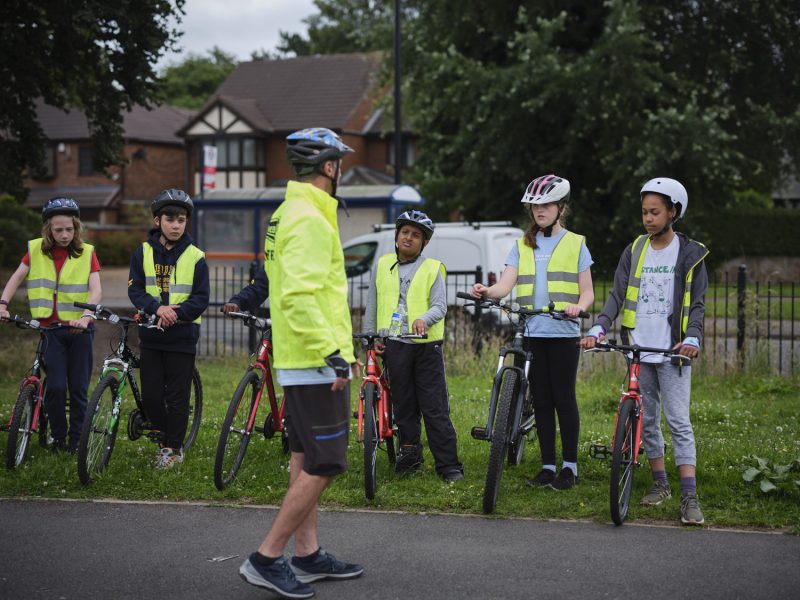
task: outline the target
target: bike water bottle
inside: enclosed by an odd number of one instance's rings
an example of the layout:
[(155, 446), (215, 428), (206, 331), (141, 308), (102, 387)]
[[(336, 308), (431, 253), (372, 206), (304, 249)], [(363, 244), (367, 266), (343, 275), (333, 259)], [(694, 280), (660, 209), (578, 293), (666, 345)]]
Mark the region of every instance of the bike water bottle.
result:
[(389, 335), (393, 336), (397, 336), (401, 334), (402, 330), (402, 325), (400, 309), (398, 307), (392, 315), (389, 331)]

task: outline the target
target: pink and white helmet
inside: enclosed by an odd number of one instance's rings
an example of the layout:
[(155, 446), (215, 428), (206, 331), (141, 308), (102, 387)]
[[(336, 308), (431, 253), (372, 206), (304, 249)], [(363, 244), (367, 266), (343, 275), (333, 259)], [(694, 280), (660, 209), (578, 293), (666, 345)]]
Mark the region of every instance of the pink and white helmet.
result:
[(553, 174), (537, 177), (527, 187), (525, 193), (522, 198), (521, 202), (527, 204), (546, 204), (556, 202), (568, 202), (570, 195), (570, 185), (569, 181)]

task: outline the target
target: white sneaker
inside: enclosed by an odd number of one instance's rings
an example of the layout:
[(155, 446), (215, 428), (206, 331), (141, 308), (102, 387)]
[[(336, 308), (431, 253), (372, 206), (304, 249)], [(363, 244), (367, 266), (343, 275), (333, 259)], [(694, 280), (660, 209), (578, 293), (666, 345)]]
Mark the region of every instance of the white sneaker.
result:
[(182, 463), (184, 459), (183, 448), (179, 449), (177, 452), (168, 447), (165, 447), (160, 449), (160, 450), (156, 457), (155, 467), (158, 469), (170, 469), (176, 465), (174, 464)]

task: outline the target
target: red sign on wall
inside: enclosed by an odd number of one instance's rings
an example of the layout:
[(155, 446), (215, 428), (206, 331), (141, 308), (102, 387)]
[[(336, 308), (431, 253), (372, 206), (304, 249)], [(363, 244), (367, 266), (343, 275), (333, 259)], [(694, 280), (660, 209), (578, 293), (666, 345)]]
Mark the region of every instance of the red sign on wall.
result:
[(214, 146), (203, 146), (204, 155), (203, 176), (203, 190), (215, 189), (216, 185), (217, 159), (217, 148)]

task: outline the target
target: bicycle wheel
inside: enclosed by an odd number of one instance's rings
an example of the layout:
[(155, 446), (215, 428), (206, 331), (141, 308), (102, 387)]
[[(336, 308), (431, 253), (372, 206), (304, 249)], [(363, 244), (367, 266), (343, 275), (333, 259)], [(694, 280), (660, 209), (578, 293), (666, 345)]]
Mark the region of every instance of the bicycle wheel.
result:
[(221, 430), (217, 448), (214, 469), (214, 483), (218, 490), (223, 490), (234, 478), (242, 463), (252, 432), (247, 430), (247, 426), (253, 411), (257, 409), (256, 400), (261, 381), (254, 370), (248, 370), (240, 381), (233, 395)]
[(6, 453), (6, 468), (12, 470), (21, 464), (25, 458), (32, 431), (32, 424), (36, 394), (36, 388), (32, 385), (26, 385), (21, 391), (18, 396), (13, 409), (12, 418), (9, 426)]
[[(510, 437), (507, 455), (507, 462), (509, 466), (518, 466), (522, 461), (527, 440), (527, 436), (521, 433), (520, 426), (529, 415), (528, 408), (529, 403), (527, 399), (519, 401), (519, 390), (514, 391), (517, 400), (510, 425)], [(529, 390), (526, 390), (526, 397), (530, 394)]]
[(201, 423), (202, 413), (203, 390), (202, 381), (196, 367), (193, 372), (191, 390), (190, 394), (189, 417), (186, 437), (183, 446), (185, 452), (194, 444), (197, 437)]
[(516, 410), (516, 391), (518, 383), (519, 375), (516, 371), (508, 370), (502, 380), (499, 396), (499, 402), (495, 418), (488, 464), (483, 496), (483, 513), (488, 514), (493, 512), (496, 504), (500, 483), (502, 476), (503, 465), (508, 445), (510, 432), (512, 409)]
[(610, 491), (610, 509), (613, 522), (617, 525), (621, 525), (624, 521), (628, 510), (633, 479), (635, 454), (634, 439), (637, 417), (634, 412), (635, 401), (629, 398), (624, 401), (619, 410), (612, 455)]
[(364, 459), (364, 482), (366, 499), (370, 500), (374, 499), (376, 488), (376, 463), (378, 443), (377, 416), (376, 412), (377, 404), (377, 391), (373, 382), (365, 383), (363, 399), (364, 407), (362, 428)]
[(108, 464), (114, 447), (119, 423), (119, 401), (117, 397), (118, 383), (114, 375), (107, 375), (100, 380), (88, 402), (78, 446), (77, 459), (78, 473), (81, 483), (85, 485), (102, 472)]

